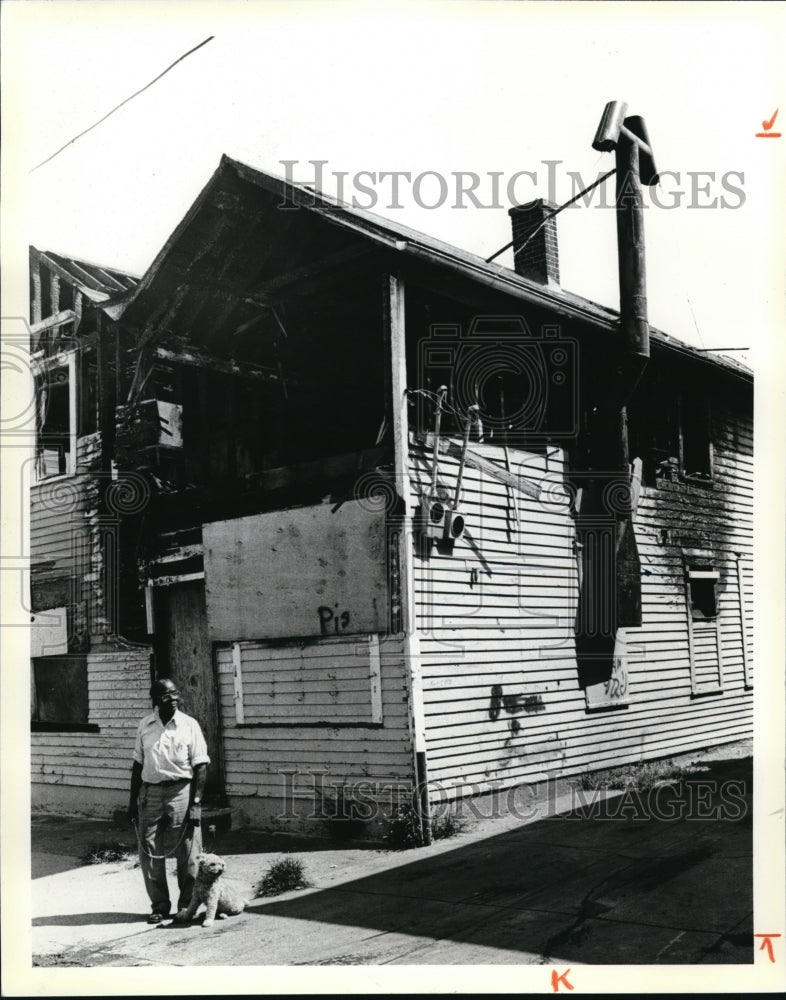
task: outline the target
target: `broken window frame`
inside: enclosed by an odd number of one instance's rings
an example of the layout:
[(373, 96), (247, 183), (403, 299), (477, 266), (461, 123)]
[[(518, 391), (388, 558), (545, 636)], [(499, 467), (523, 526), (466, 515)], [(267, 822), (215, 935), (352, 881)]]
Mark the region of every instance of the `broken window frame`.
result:
[[(671, 481), (712, 488), (714, 477), (714, 454), (712, 440), (712, 412), (709, 398), (680, 392), (666, 398), (664, 387), (656, 384), (649, 388), (647, 396), (628, 407), (628, 420), (634, 420), (631, 437), (631, 458), (640, 457), (643, 463), (643, 484), (655, 489), (662, 480)], [(655, 407), (660, 404), (655, 420), (659, 420), (655, 433), (642, 433), (641, 423), (654, 418), (643, 415), (646, 409)], [(701, 452), (707, 456), (702, 468), (687, 470), (686, 463), (690, 454), (694, 455)], [(658, 438), (663, 445), (673, 437), (668, 447), (657, 447), (652, 443), (644, 444), (646, 438)]]
[[(65, 354), (39, 360), (34, 359), (33, 372), (35, 380), (43, 380), (43, 386), (36, 385), (36, 432), (34, 474), (34, 483), (48, 482), (74, 476), (76, 472), (76, 457), (78, 430), (78, 419), (77, 350)], [(68, 432), (62, 435), (64, 446), (64, 468), (48, 474), (45, 469), (44, 458), (44, 440), (46, 436), (46, 413), (42, 412), (45, 405), (49, 406), (49, 399), (44, 400), (42, 392), (43, 387), (49, 387), (55, 372), (64, 369), (67, 373), (66, 384), (68, 391)]]
[[(692, 696), (724, 693), (724, 669), (718, 586), (720, 575), (713, 553), (707, 551), (684, 549), (682, 553), (684, 566), (685, 600), (691, 692)], [(707, 625), (708, 630), (714, 625), (717, 659), (717, 683), (713, 686), (699, 683), (696, 650), (696, 638), (695, 631), (696, 623)], [(713, 582), (714, 614), (710, 615), (696, 613), (693, 584), (698, 581)]]
[[(692, 397), (682, 392), (678, 399), (678, 416), (677, 427), (678, 431), (679, 465), (680, 478), (686, 482), (702, 485), (711, 485), (713, 480), (713, 450), (711, 430), (712, 413), (709, 399)], [(706, 472), (703, 469), (688, 471), (686, 467), (686, 456), (689, 450), (693, 452), (706, 452)], [(696, 414), (696, 423), (688, 424), (688, 412), (692, 408)], [(691, 443), (686, 445), (686, 438)], [(702, 426), (697, 426), (700, 420)]]

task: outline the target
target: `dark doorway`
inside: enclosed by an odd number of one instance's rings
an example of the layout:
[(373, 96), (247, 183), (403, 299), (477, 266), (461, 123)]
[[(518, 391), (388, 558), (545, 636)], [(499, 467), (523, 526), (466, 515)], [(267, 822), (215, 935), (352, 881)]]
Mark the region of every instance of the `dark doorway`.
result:
[(208, 638), (204, 586), (203, 582), (198, 581), (154, 588), (156, 675), (171, 677), (181, 691), (183, 711), (198, 721), (205, 736), (211, 761), (208, 771), (206, 792), (212, 804), (222, 804), (224, 794), (220, 728), (211, 645)]

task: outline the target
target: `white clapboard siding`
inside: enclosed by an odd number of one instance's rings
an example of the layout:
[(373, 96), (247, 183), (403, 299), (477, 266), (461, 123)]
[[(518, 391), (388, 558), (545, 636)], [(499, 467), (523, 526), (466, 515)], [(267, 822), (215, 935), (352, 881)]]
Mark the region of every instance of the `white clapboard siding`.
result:
[[(429, 558), (414, 558), (415, 603), (422, 661), (422, 681), (429, 773), (435, 799), (445, 787), (454, 795), (472, 794), (499, 785), (541, 779), (548, 773), (567, 775), (740, 739), (752, 733), (752, 421), (717, 406), (713, 417), (714, 489), (669, 482), (642, 489), (634, 524), (642, 563), (642, 628), (625, 630), (629, 649), (627, 707), (589, 710), (578, 683), (573, 630), (578, 594), (577, 562), (573, 551), (574, 525), (561, 482), (564, 455), (556, 450), (545, 456), (525, 455), (510, 448), (511, 470), (546, 486), (538, 500), (514, 491), (472, 467), (465, 467), (460, 507), (468, 530), (449, 556), (432, 549)], [(718, 622), (694, 622), (693, 668), (698, 688), (693, 691), (682, 549), (711, 548), (718, 573)], [(410, 447), (411, 508), (431, 484), (431, 452), (415, 441)], [(458, 463), (441, 455), (439, 481), (452, 499)], [(471, 448), (505, 468), (504, 450), (474, 443)], [(519, 524), (512, 515), (510, 496), (515, 496)]]
[(34, 806), (46, 809), (48, 784), (74, 787), (73, 798), (68, 801), (74, 812), (87, 811), (78, 793), (79, 788), (106, 790), (108, 801), (121, 806), (127, 798), (136, 728), (141, 718), (151, 710), (150, 693), (150, 650), (141, 647), (110, 651), (92, 652), (87, 657), (89, 708), (88, 722), (99, 727), (97, 732), (32, 732), (31, 737), (31, 773)]
[(231, 673), (235, 681), (236, 720), (240, 725), (272, 723), (295, 725), (306, 723), (381, 723), (380, 661), (378, 636), (356, 636), (284, 643), (245, 642), (217, 649), (218, 672)]
[(220, 706), (224, 736), (224, 761), (227, 793), (232, 797), (283, 798), (287, 782), (294, 782), (295, 795), (313, 795), (315, 783), (323, 783), (326, 789), (372, 781), (379, 790), (391, 782), (409, 781), (412, 777), (412, 755), (409, 728), (408, 686), (401, 638), (373, 637), (379, 664), (377, 678), (371, 663), (369, 637), (359, 636), (308, 643), (286, 644), (240, 643), (242, 708), (238, 714), (238, 684), (231, 645), (216, 648)]

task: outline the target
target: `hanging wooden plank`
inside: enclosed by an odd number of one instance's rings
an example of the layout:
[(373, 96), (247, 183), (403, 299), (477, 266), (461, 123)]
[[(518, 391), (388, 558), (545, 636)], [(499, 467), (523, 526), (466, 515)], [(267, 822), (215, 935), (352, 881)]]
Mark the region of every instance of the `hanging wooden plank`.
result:
[(233, 678), (234, 688), (235, 720), (238, 725), (242, 725), (245, 721), (241, 653), (240, 643), (235, 642), (232, 647)]

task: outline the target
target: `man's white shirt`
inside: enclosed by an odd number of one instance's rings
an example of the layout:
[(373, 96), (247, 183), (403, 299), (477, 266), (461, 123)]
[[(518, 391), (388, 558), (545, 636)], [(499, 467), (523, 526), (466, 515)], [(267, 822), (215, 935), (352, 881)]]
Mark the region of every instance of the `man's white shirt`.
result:
[(165, 726), (161, 720), (157, 708), (140, 721), (137, 731), (133, 759), (142, 765), (142, 781), (152, 783), (181, 779), (193, 778), (193, 768), (197, 765), (210, 763), (206, 742), (198, 722), (189, 716), (177, 710)]

